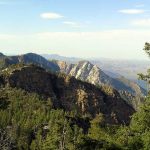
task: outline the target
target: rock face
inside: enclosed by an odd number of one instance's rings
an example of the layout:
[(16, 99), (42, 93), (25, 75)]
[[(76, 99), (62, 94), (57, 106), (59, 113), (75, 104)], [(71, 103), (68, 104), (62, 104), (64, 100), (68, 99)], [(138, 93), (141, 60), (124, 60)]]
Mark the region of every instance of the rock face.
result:
[(0, 77), (1, 79), (1, 83), (4, 87), (7, 86), (14, 88), (20, 88), (25, 90), (29, 92), (35, 92), (42, 96), (46, 98), (51, 98), (54, 108), (61, 108), (67, 111), (75, 110), (83, 115), (89, 114), (93, 117), (100, 113), (104, 114), (107, 123), (116, 124), (124, 124), (124, 123), (128, 124), (130, 120), (130, 116), (134, 113), (134, 109), (129, 105), (122, 99), (117, 91), (113, 89), (108, 95), (106, 92), (106, 90), (98, 88), (91, 84), (83, 82), (72, 77), (61, 74), (57, 75), (47, 72), (42, 68), (32, 65), (24, 66), (13, 69), (4, 70)]
[(6, 56), (1, 53), (0, 56), (0, 68), (5, 68), (9, 66), (9, 65), (21, 63), (27, 64), (31, 64), (31, 63), (39, 66), (52, 71), (58, 71), (59, 69), (57, 65), (52, 62), (51, 62), (47, 60), (43, 57), (39, 55), (33, 53), (23, 54), (25, 55), (13, 56)]
[(57, 61), (57, 63), (60, 69), (60, 71), (65, 73), (68, 75), (73, 76), (78, 79), (91, 83), (95, 85), (108, 85), (112, 87), (121, 92), (124, 91), (131, 93), (133, 95), (143, 95), (146, 93), (144, 89), (143, 89), (135, 83), (124, 78), (116, 79), (118, 78), (113, 78), (104, 73), (98, 66), (94, 65), (91, 63), (87, 61), (80, 61), (79, 63), (75, 64), (68, 64), (65, 62), (61, 61)]

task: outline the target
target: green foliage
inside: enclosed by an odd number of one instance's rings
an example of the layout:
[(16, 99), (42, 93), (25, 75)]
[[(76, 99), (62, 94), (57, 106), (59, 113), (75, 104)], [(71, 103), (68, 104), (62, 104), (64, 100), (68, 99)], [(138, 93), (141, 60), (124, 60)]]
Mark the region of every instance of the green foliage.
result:
[(141, 108), (137, 113), (133, 115), (131, 123), (131, 127), (137, 132), (141, 133), (145, 132), (150, 131), (150, 98), (148, 97), (145, 102), (141, 107)]
[(150, 43), (146, 42), (143, 50), (148, 54), (149, 57), (150, 55)]
[(4, 129), (9, 128), (8, 132), (16, 143), (16, 147), (19, 149), (47, 150), (52, 149), (52, 150), (59, 149), (76, 149), (76, 148), (82, 137), (84, 135), (82, 129), (75, 124), (71, 125), (71, 121), (65, 116), (73, 116), (73, 112), (65, 112), (62, 110), (56, 110), (52, 109), (52, 103), (50, 99), (51, 98), (45, 99), (34, 93), (29, 93), (22, 90), (14, 89), (10, 88), (0, 89), (0, 104), (2, 104), (0, 108), (0, 129)]
[[(149, 83), (150, 83), (150, 68), (149, 70), (148, 68), (147, 73), (146, 75), (145, 75), (141, 73), (137, 75), (139, 75), (139, 79), (146, 81)], [(147, 53), (150, 58), (150, 43), (148, 43), (146, 42), (143, 50)]]
[[(65, 112), (60, 109), (55, 111), (52, 107), (52, 103), (50, 99), (51, 98), (45, 99), (34, 93), (29, 93), (19, 89), (7, 88), (3, 88), (5, 89), (0, 89), (0, 100), (1, 104), (0, 111), (0, 128), (3, 130), (7, 130), (9, 136), (10, 135), (11, 139), (15, 145), (19, 150), (25, 149), (38, 150), (54, 150), (58, 149), (63, 150), (90, 149), (88, 148), (95, 149), (109, 149), (118, 148), (117, 144), (113, 140), (113, 135), (116, 131), (116, 127), (105, 126), (104, 122), (104, 118), (102, 114), (97, 115), (95, 119), (91, 120), (91, 127), (89, 130), (88, 134), (84, 134), (82, 128), (78, 126), (78, 117), (76, 117), (76, 113), (72, 112)], [(72, 117), (76, 118), (76, 123), (71, 120)]]
[[(55, 111), (52, 107), (52, 103), (50, 98), (45, 99), (34, 93), (29, 93), (19, 89), (9, 88), (4, 88), (0, 90), (0, 129), (5, 132), (7, 138), (1, 141), (0, 149), (4, 149), (1, 144), (11, 147), (10, 148), (16, 147), (20, 150), (56, 150), (56, 149), (61, 150), (100, 150), (114, 150), (120, 149), (127, 150), (138, 150), (140, 149), (149, 150), (150, 146), (150, 98), (147, 99), (141, 108), (139, 112), (135, 113), (132, 118), (130, 126), (113, 126), (105, 123), (105, 120), (103, 114), (98, 114), (95, 118), (90, 121), (91, 126), (87, 134), (84, 134), (82, 128), (78, 126), (78, 123), (72, 123), (72, 120), (70, 118), (74, 117), (77, 121), (76, 113), (72, 112), (66, 112), (60, 109)], [(3, 135), (1, 134), (1, 140)]]
[[(56, 150), (54, 149), (63, 150), (93, 150), (91, 149), (100, 150), (114, 150), (120, 149), (125, 150), (138, 150), (140, 149), (149, 150), (150, 146), (150, 98), (147, 99), (141, 108), (139, 112), (135, 113), (132, 118), (130, 126), (114, 126), (106, 124), (103, 114), (99, 114), (90, 122), (91, 126), (87, 134), (84, 134), (82, 128), (77, 125), (79, 124), (72, 123), (71, 117), (76, 117), (76, 113), (72, 112), (66, 112), (60, 109), (55, 111), (52, 107), (52, 103), (50, 98), (44, 99), (38, 95), (34, 93), (29, 93), (22, 90), (9, 88), (5, 88), (0, 90), (0, 127), (3, 131), (7, 131), (7, 136), (10, 142), (7, 140), (3, 140), (0, 142), (4, 145), (9, 145), (11, 148), (16, 147), (20, 150), (24, 149), (35, 150)], [(0, 144), (2, 150), (4, 149)]]

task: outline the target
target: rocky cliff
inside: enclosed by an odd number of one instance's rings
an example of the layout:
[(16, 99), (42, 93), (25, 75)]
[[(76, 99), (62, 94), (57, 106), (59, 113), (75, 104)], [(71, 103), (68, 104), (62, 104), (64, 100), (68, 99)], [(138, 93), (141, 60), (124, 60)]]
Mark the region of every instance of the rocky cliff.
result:
[(56, 61), (60, 69), (60, 71), (65, 73), (68, 75), (73, 76), (78, 79), (91, 83), (95, 85), (101, 86), (102, 85), (106, 85), (110, 86), (114, 88), (122, 93), (122, 91), (125, 91), (135, 96), (135, 95), (142, 96), (146, 94), (146, 91), (137, 84), (136, 83), (124, 78), (125, 77), (119, 78), (113, 78), (104, 73), (97, 65), (94, 65), (88, 61), (81, 61), (76, 64), (69, 64), (65, 62), (61, 61)]

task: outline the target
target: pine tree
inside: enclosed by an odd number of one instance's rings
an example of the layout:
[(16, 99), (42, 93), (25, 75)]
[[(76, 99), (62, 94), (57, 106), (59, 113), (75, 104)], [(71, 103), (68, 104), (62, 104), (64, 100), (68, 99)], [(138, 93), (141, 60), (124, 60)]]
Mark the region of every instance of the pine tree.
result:
[[(139, 75), (139, 79), (143, 80), (147, 82), (147, 90), (149, 94), (150, 88), (150, 69), (148, 69), (147, 72), (147, 74), (143, 74), (141, 73), (137, 75)], [(148, 43), (146, 42), (143, 50), (145, 51), (148, 56), (149, 58), (150, 56), (150, 43)]]

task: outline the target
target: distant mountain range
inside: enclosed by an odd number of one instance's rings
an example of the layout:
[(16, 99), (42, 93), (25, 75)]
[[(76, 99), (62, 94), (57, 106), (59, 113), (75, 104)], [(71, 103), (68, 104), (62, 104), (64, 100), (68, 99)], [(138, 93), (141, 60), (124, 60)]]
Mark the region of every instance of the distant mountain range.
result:
[[(80, 61), (77, 63), (68, 63), (63, 61), (57, 60), (52, 59), (51, 61), (46, 59), (42, 56), (32, 53), (24, 54), (25, 55), (11, 56), (6, 56), (1, 53), (0, 56), (0, 66), (1, 70), (6, 68), (10, 66), (11, 65), (20, 64), (34, 64), (39, 66), (47, 70), (49, 70), (53, 72), (59, 72), (67, 74), (65, 75), (73, 76), (77, 79), (79, 79), (83, 81), (88, 82), (97, 86), (102, 87), (100, 86), (105, 86), (116, 89), (120, 92), (120, 94), (124, 93), (122, 97), (126, 97), (126, 101), (128, 102), (128, 99), (131, 98), (130, 94), (133, 96), (138, 96), (140, 97), (145, 95), (147, 93), (144, 89), (134, 82), (127, 79), (126, 78), (114, 73), (110, 76), (109, 77), (110, 72), (106, 72), (106, 74), (102, 69), (88, 61)], [(53, 55), (51, 55), (55, 58), (57, 56)], [(68, 57), (64, 57), (65, 60)], [(135, 110), (136, 108), (138, 106), (135, 106)], [(132, 102), (129, 103), (132, 105)], [(74, 60), (76, 60), (75, 57)]]
[(82, 58), (70, 57), (61, 56), (56, 54), (43, 54), (40, 56), (42, 56), (49, 60), (57, 60), (70, 62), (75, 63), (82, 60)]
[(5, 54), (0, 53), (0, 68), (2, 69), (7, 67), (13, 64), (23, 63), (26, 64), (31, 64), (29, 63), (35, 64), (46, 69), (50, 70), (56, 72), (54, 71), (59, 71), (59, 70), (58, 66), (54, 63), (50, 61), (49, 61), (43, 57), (39, 55), (32, 53), (24, 54), (24, 55), (8, 56), (3, 55)]
[[(98, 58), (90, 58), (86, 60), (90, 61), (93, 64), (98, 66), (100, 68), (108, 75), (113, 78), (119, 78), (123, 76), (128, 79), (133, 81), (140, 85), (140, 86), (146, 90), (147, 88), (146, 83), (144, 81), (138, 80), (138, 78), (137, 74), (139, 73), (143, 73), (147, 71), (150, 67), (150, 61), (143, 60), (122, 60), (116, 59)], [(50, 60), (54, 59), (57, 60), (65, 61), (69, 63), (73, 63), (75, 64), (79, 62), (85, 60), (81, 58), (70, 57), (66, 57), (54, 54), (50, 55), (46, 55), (45, 53), (44, 57)]]

